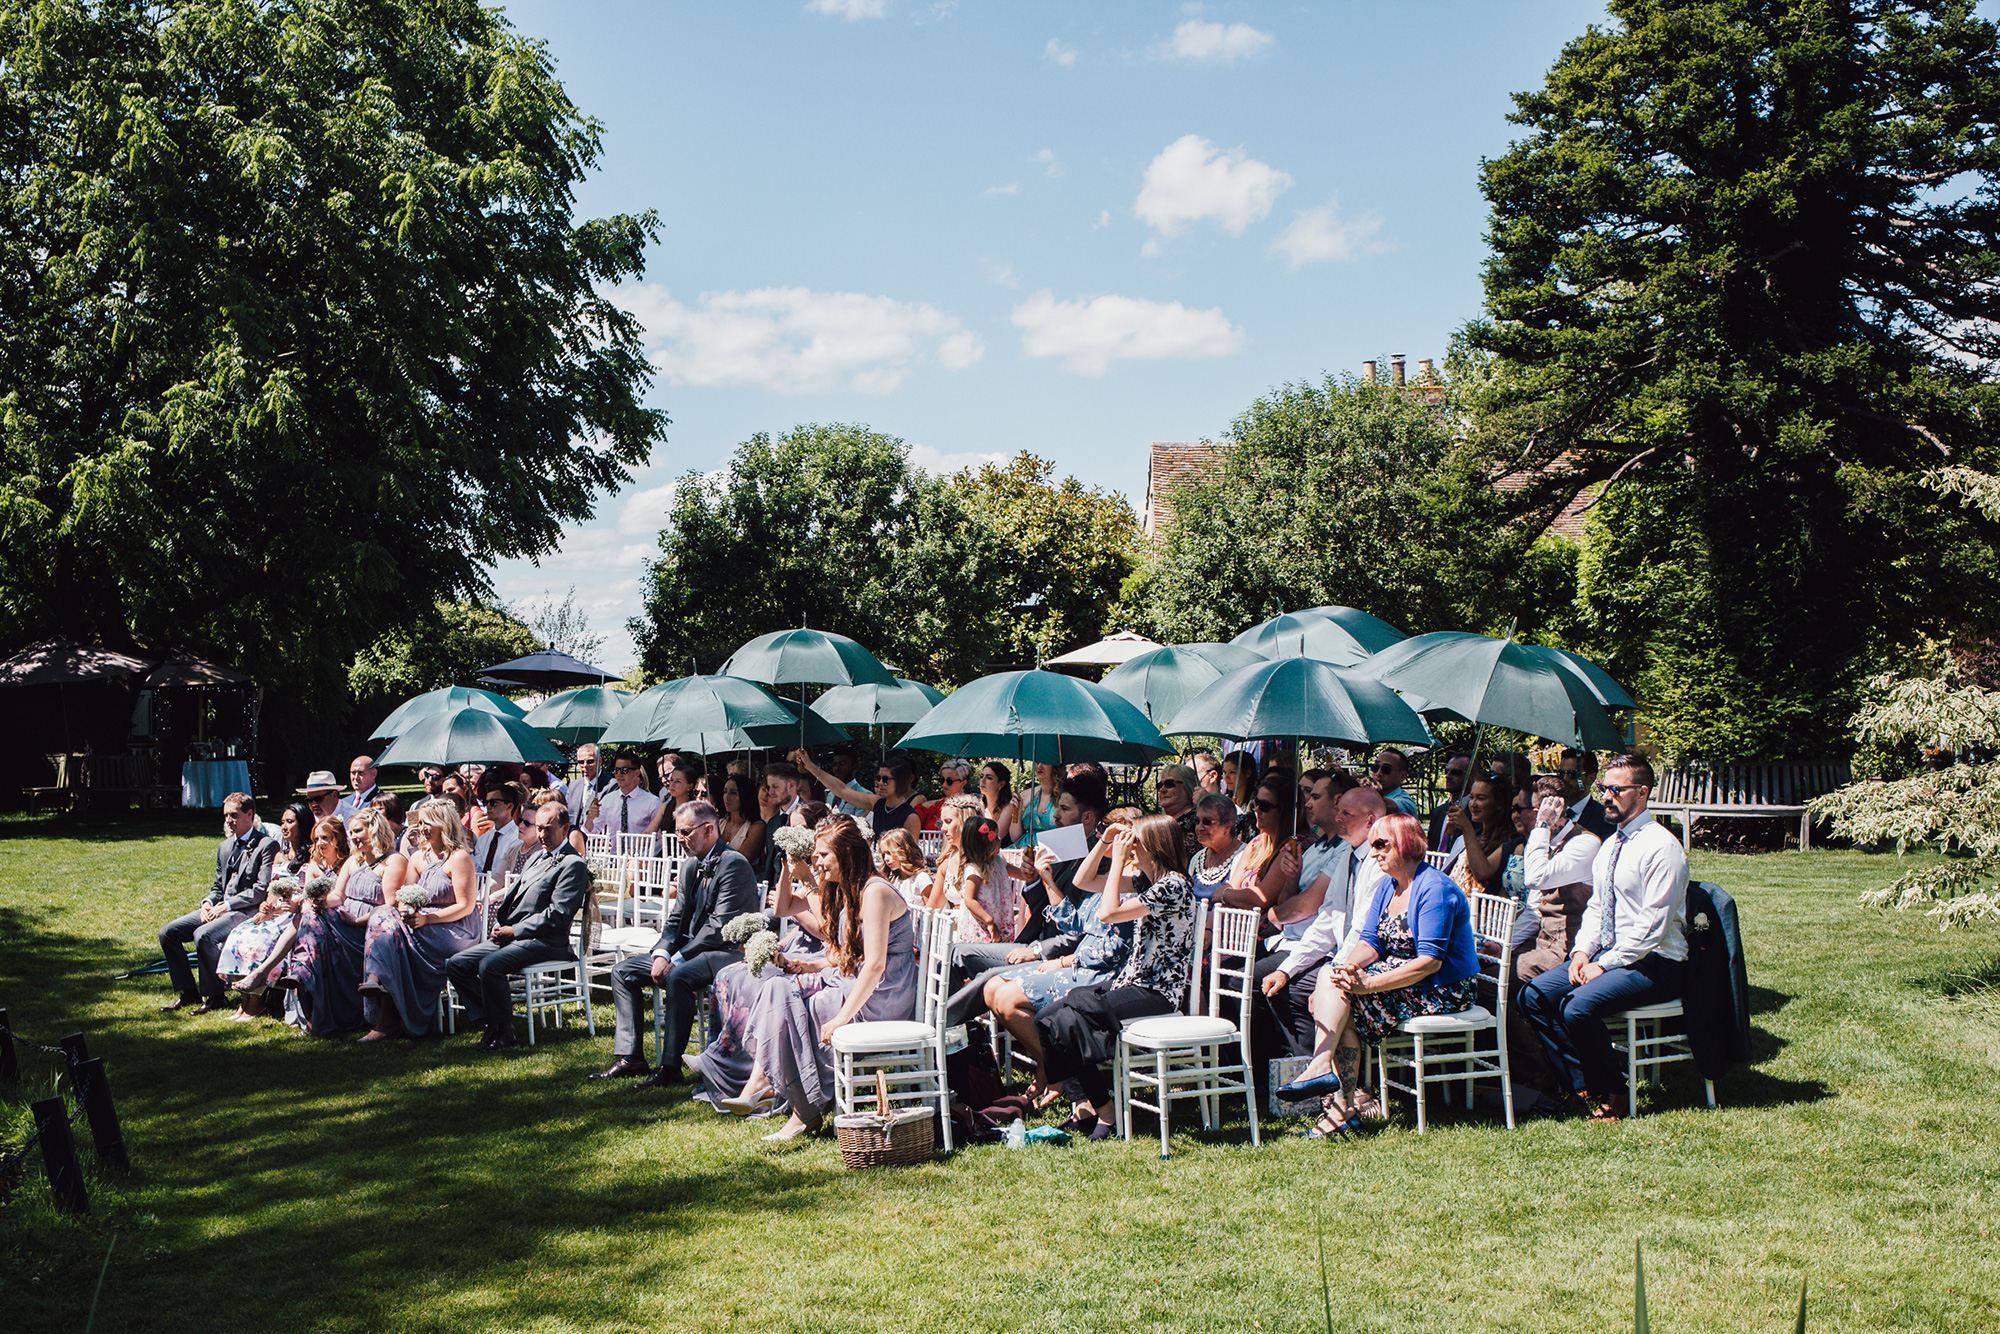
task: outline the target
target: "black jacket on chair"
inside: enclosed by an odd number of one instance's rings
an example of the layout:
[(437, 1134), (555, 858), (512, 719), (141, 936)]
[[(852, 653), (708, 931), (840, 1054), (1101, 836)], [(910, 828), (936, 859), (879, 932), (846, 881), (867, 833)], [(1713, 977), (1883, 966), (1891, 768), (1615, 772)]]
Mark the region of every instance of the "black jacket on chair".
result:
[(1734, 900), (1720, 886), (1706, 882), (1689, 882), (1687, 900), (1689, 952), (1682, 999), (1687, 1038), (1698, 1068), (1706, 1079), (1715, 1080), (1734, 1065), (1750, 1060), (1748, 975)]

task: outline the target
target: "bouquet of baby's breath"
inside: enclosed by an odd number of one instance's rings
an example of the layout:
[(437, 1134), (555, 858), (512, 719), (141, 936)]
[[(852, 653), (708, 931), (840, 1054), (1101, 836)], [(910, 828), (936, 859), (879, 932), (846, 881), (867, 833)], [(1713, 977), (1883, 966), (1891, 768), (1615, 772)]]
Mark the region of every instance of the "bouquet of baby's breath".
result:
[(266, 891), (288, 901), (295, 900), (301, 892), (301, 886), (296, 878), (289, 876), (277, 876), (270, 881)]
[(778, 936), (772, 930), (758, 930), (748, 937), (744, 948), (745, 959), (753, 979), (761, 976), (765, 967), (776, 958), (779, 948)]
[(813, 832), (797, 826), (786, 825), (780, 827), (773, 833), (772, 838), (782, 852), (789, 858), (804, 858), (811, 853), (814, 842)]
[(732, 945), (743, 946), (756, 932), (774, 930), (775, 919), (765, 912), (748, 912), (731, 919), (720, 932), (725, 940)]
[(420, 885), (408, 885), (397, 890), (396, 897), (403, 918), (407, 921), (428, 906), (430, 895), (429, 891)]
[(303, 897), (315, 910), (324, 910), (328, 896), (336, 883), (332, 877), (324, 875), (315, 875), (305, 881), (302, 888)]

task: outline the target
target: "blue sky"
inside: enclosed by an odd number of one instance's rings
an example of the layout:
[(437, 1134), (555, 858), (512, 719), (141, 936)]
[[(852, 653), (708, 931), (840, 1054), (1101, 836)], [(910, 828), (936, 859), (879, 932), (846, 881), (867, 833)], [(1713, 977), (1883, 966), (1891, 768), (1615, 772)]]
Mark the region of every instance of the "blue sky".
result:
[(749, 435), (812, 421), (858, 421), (907, 441), (918, 463), (938, 469), (1031, 449), (1082, 480), (1143, 498), (1149, 442), (1224, 437), (1232, 419), (1269, 388), (1387, 354), (1440, 357), (1452, 330), (1479, 311), (1485, 211), (1476, 185), (1479, 159), (1505, 151), (1511, 93), (1537, 85), (1565, 42), (1605, 16), (1601, 3), (1075, 5), (867, 0), (670, 4), (538, 0), (506, 8), (518, 29), (547, 43), (571, 99), (605, 125), (602, 167), (578, 194), (582, 216), (657, 209), (662, 227), (643, 280), (621, 296), (644, 319), (657, 376), (649, 399), (673, 420), (654, 462), (542, 563), (505, 562), (494, 572), (497, 593), (524, 606), (574, 585), (614, 670), (633, 663), (623, 621), (640, 610), (640, 562), (651, 553), (675, 479), (719, 465)]

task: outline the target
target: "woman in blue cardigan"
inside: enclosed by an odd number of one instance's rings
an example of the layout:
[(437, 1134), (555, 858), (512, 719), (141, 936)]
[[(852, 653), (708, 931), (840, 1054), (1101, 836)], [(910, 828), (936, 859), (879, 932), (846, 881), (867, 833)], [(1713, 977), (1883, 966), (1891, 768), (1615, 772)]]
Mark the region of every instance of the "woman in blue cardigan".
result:
[(1391, 814), (1376, 820), (1369, 833), (1373, 861), (1382, 874), (1358, 920), (1358, 938), (1342, 959), (1326, 968), (1311, 1005), (1319, 1040), (1312, 1062), (1301, 1077), (1278, 1091), (1294, 1096), (1326, 1095), (1325, 1112), (1314, 1133), (1327, 1135), (1355, 1128), (1364, 1110), (1380, 1116), (1372, 1098), (1360, 1103), (1360, 1045), (1376, 1045), (1407, 1018), (1462, 1012), (1475, 1004), (1478, 963), (1468, 901), (1458, 884), (1423, 860), (1427, 845), (1419, 822), (1409, 815)]

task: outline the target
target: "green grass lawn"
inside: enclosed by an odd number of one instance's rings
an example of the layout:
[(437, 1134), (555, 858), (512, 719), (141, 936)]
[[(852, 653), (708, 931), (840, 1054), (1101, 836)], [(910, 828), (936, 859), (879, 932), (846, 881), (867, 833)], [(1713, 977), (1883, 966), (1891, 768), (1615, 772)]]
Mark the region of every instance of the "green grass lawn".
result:
[[(108, 979), (157, 953), (153, 934), (213, 876), (211, 818), (0, 819), (0, 999), (18, 1031), (43, 1042), (79, 1029), (108, 1064), (134, 1165), (125, 1179), (92, 1174), (93, 1210), (80, 1220), (55, 1215), (37, 1169), (0, 1215), (0, 1331), (81, 1331), (105, 1249), (116, 1239), (96, 1330), (800, 1330), (1323, 1330), (1315, 1228), (1323, 1228), (1339, 1330), (1629, 1330), (1634, 1240), (1644, 1241), (1655, 1331), (1789, 1331), (1801, 1275), (1811, 1278), (1810, 1329), (1989, 1330), (2000, 1328), (2000, 1000), (2000, 947), (1989, 932), (1941, 936), (1922, 919), (1860, 909), (1858, 890), (1893, 873), (1888, 858), (1845, 852), (1696, 858), (1696, 871), (1737, 896), (1749, 948), (1757, 1062), (1720, 1082), (1721, 1112), (1698, 1110), (1699, 1082), (1678, 1066), (1638, 1120), (1614, 1127), (1536, 1122), (1510, 1133), (1491, 1120), (1445, 1114), (1419, 1139), (1404, 1102), (1392, 1127), (1361, 1143), (1309, 1143), (1281, 1124), (1253, 1151), (1239, 1110), (1219, 1136), (1177, 1135), (1173, 1160), (1158, 1160), (1155, 1139), (1020, 1152), (982, 1146), (919, 1169), (850, 1174), (829, 1140), (772, 1152), (752, 1127), (670, 1095), (585, 1084), (610, 1051), (575, 1028), (527, 1056), (486, 1059), (457, 1044), (315, 1042), (274, 1023), (158, 1015), (165, 982)], [(30, 1050), (5, 1117), (53, 1087), (50, 1060)]]

